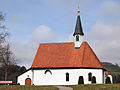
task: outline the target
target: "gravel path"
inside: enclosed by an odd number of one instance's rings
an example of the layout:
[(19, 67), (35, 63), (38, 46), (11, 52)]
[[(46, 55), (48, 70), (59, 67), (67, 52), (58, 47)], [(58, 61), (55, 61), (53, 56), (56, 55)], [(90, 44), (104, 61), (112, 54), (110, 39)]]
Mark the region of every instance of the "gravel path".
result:
[(55, 86), (58, 88), (60, 89), (58, 90), (73, 90), (73, 88), (69, 87), (59, 86)]

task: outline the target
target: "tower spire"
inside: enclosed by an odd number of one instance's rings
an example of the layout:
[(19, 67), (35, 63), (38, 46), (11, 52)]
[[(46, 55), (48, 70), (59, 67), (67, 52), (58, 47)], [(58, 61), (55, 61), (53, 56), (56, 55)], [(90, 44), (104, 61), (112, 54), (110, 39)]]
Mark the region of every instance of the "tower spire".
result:
[(80, 17), (80, 11), (78, 6), (78, 11), (77, 12), (78, 14), (76, 24), (75, 31), (73, 35), (74, 36), (77, 34), (84, 36), (84, 34), (82, 28)]
[(83, 41), (84, 34), (82, 28), (80, 17), (80, 14), (79, 5), (78, 8), (77, 14), (78, 14), (76, 23), (75, 30), (73, 35), (75, 39), (74, 44), (76, 49), (79, 49)]

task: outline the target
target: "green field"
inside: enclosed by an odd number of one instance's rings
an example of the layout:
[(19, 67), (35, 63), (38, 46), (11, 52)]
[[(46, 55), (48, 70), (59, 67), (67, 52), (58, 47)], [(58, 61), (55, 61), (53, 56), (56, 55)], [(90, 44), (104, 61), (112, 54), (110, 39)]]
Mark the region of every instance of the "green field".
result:
[(59, 89), (53, 86), (32, 86), (34, 85), (31, 86), (27, 85), (29, 86), (25, 85), (27, 86), (21, 85), (0, 85), (0, 90), (57, 90)]
[(120, 90), (120, 84), (103, 84), (99, 85), (101, 84), (97, 85), (93, 84), (94, 85), (90, 85), (86, 84), (88, 85), (77, 85), (73, 86), (75, 85), (71, 86), (67, 86), (70, 87), (71, 87), (75, 90)]
[[(104, 84), (100, 85), (75, 85), (65, 86), (67, 87), (71, 87), (75, 90), (120, 90), (120, 84)], [(0, 85), (0, 90), (57, 90), (59, 89), (55, 87), (57, 86), (26, 86), (22, 85), (24, 86), (20, 85)]]

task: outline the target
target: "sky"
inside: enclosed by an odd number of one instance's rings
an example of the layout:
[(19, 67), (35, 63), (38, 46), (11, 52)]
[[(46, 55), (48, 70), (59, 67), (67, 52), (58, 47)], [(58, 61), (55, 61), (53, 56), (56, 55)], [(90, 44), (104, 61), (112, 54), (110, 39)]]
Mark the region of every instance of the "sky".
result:
[(11, 49), (14, 53), (18, 61), (16, 62), (20, 65), (24, 65), (28, 68), (30, 67), (34, 59), (37, 50), (41, 42), (42, 43), (47, 43), (66, 42), (70, 42), (74, 40), (73, 34), (75, 27), (77, 16), (77, 10), (79, 5), (82, 27), (85, 35), (84, 37), (84, 41), (87, 41), (96, 54), (102, 63), (103, 62), (110, 62), (116, 64), (116, 63), (120, 65), (120, 0), (0, 0), (0, 12), (4, 13), (5, 15), (5, 21), (4, 23), (7, 28), (7, 29), (10, 34), (9, 40), (11, 45)]

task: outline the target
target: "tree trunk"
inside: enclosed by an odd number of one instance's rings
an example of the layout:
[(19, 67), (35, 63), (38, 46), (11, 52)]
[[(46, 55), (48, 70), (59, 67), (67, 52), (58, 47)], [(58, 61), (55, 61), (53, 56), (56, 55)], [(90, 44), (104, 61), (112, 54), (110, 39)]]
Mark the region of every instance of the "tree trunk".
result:
[(7, 66), (5, 69), (5, 81), (7, 81), (8, 71)]

